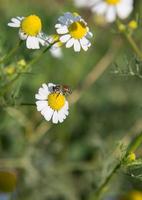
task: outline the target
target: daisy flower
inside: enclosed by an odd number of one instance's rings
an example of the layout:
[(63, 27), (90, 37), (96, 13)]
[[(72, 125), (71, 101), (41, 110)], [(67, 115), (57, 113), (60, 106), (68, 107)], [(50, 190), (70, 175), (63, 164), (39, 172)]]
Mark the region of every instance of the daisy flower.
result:
[(41, 20), (38, 16), (34, 15), (30, 15), (26, 17), (16, 17), (11, 19), (11, 20), (8, 24), (8, 26), (16, 28), (19, 28), (19, 36), (21, 40), (26, 40), (26, 47), (29, 49), (38, 49), (40, 48), (40, 44), (43, 45), (44, 45), (44, 41), (41, 36), (42, 32), (41, 33), (42, 25)]
[(53, 120), (51, 121), (56, 124), (58, 123), (62, 123), (66, 118), (69, 113), (68, 110), (68, 103), (66, 99), (64, 94), (60, 92), (60, 93), (54, 90), (54, 89), (56, 85), (52, 83), (48, 83), (48, 85), (44, 83), (43, 85), (42, 83), (42, 87), (39, 88), (38, 92), (35, 96), (36, 100), (37, 110), (41, 112), (41, 113), (47, 121)]
[(53, 44), (49, 50), (52, 56), (56, 58), (61, 58), (63, 56), (61, 48), (63, 45), (63, 43), (59, 40), (59, 36), (56, 34), (49, 36), (45, 35), (43, 36), (45, 41), (45, 44), (43, 45), (48, 46), (51, 44)]
[(86, 22), (82, 19), (82, 17), (75, 13), (66, 12), (63, 16), (59, 17), (58, 22), (55, 26), (57, 32), (59, 36), (59, 38), (62, 43), (66, 43), (66, 48), (69, 48), (73, 46), (75, 52), (79, 52), (81, 50), (81, 46), (85, 52), (86, 52), (91, 45), (90, 40), (89, 42), (88, 38), (92, 37), (92, 33), (90, 32)]
[(91, 0), (90, 6), (91, 6), (93, 12), (96, 12), (98, 14), (104, 15), (106, 19), (106, 21), (110, 22), (114, 22), (115, 21), (117, 16), (122, 19), (123, 19), (127, 18), (132, 11), (133, 9), (133, 0)]

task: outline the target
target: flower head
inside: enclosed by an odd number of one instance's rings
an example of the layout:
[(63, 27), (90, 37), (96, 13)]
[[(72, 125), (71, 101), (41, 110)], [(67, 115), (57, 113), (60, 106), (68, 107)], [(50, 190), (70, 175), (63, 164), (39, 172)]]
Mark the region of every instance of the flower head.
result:
[(40, 87), (38, 92), (35, 96), (36, 100), (37, 99), (36, 103), (37, 107), (37, 110), (41, 112), (41, 113), (48, 122), (49, 120), (50, 122), (51, 118), (53, 123), (57, 123), (60, 122), (61, 124), (69, 113), (68, 110), (68, 103), (65, 96), (62, 92), (59, 92), (55, 90), (54, 89), (56, 85), (52, 83), (47, 84), (42, 84), (42, 85), (41, 89)]
[(123, 19), (127, 18), (132, 11), (133, 9), (133, 0), (90, 0), (91, 3), (89, 3), (91, 7), (92, 11), (98, 14), (104, 15), (106, 19), (106, 21), (111, 22), (115, 21), (115, 20), (117, 16), (122, 19)]
[(63, 43), (59, 40), (59, 36), (56, 34), (54, 35), (49, 36), (47, 40), (49, 44), (53, 44), (51, 48), (50, 47), (50, 52), (53, 57), (57, 58), (61, 58), (63, 55), (61, 48), (63, 45)]
[(61, 35), (59, 38), (62, 43), (66, 43), (66, 47), (69, 48), (73, 46), (74, 46), (74, 51), (78, 52), (81, 50), (81, 46), (85, 52), (86, 52), (91, 45), (90, 40), (89, 42), (88, 38), (92, 37), (92, 33), (90, 32), (86, 22), (83, 20), (81, 16), (80, 16), (76, 13), (70, 13), (68, 12), (63, 15), (64, 16), (59, 17), (58, 22), (55, 26), (56, 30), (59, 35)]
[(132, 20), (128, 23), (128, 27), (133, 30), (134, 30), (138, 28), (138, 24), (136, 20)]
[(132, 152), (131, 151), (127, 157), (127, 161), (130, 162), (132, 162), (136, 160), (136, 156), (135, 153)]
[(41, 19), (38, 16), (34, 15), (30, 15), (26, 17), (19, 17), (13, 18), (12, 17), (11, 22), (8, 23), (8, 26), (16, 28), (19, 28), (19, 36), (21, 40), (26, 40), (26, 44), (27, 48), (32, 49), (38, 49), (40, 48), (40, 44), (43, 45), (44, 45), (44, 41), (41, 36), (42, 32), (41, 33), (42, 27)]
[(129, 195), (126, 195), (126, 200), (141, 200), (142, 198), (142, 192), (140, 191), (132, 191), (127, 194)]

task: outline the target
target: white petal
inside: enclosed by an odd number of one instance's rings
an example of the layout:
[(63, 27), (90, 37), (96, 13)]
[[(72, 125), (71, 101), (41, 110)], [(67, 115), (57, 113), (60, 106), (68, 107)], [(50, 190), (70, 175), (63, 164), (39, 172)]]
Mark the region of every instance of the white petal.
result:
[(52, 83), (48, 83), (48, 87), (52, 87), (56, 85)]
[(98, 14), (104, 14), (107, 9), (107, 3), (105, 2), (101, 2), (92, 7), (92, 11), (97, 13)]
[(47, 107), (43, 109), (41, 113), (47, 121), (50, 121), (54, 111), (48, 106)]
[(39, 95), (47, 97), (50, 92), (49, 91), (44, 89), (45, 88), (39, 88), (39, 92), (38, 90)]
[(17, 16), (16, 18), (21, 21), (26, 17), (24, 17), (22, 15), (22, 17)]
[(129, 16), (133, 9), (133, 7), (130, 3), (130, 5), (122, 2), (123, 3), (118, 4), (116, 8), (117, 9), (117, 13), (120, 18), (123, 19), (127, 18)]
[(48, 88), (47, 84), (43, 83), (42, 86), (45, 90), (49, 91)]
[(42, 33), (38, 35), (37, 38), (39, 43), (43, 46), (46, 44), (46, 40), (48, 40), (48, 37), (44, 35), (43, 37), (42, 34)]
[(86, 36), (86, 37), (91, 38), (93, 37), (93, 33), (92, 32), (88, 32)]
[(16, 24), (20, 24), (19, 25), (21, 24), (20, 20), (16, 18), (12, 18), (11, 21)]
[(66, 44), (66, 48), (71, 48), (69, 47), (73, 46), (74, 42), (74, 38), (72, 38), (68, 40)]
[(36, 101), (37, 109), (39, 111), (41, 111), (48, 106), (48, 105), (47, 101)]
[(26, 45), (28, 49), (39, 49), (40, 48), (38, 38), (33, 36), (28, 36), (26, 41)]
[(41, 100), (47, 100), (48, 96), (50, 92), (48, 86), (47, 89), (45, 85), (47, 84), (43, 84), (44, 87), (39, 88), (38, 92), (39, 93), (35, 95), (35, 98)]
[(66, 19), (67, 18), (71, 20), (74, 20), (74, 15), (72, 13), (68, 12), (67, 11), (64, 15)]
[(115, 21), (116, 17), (116, 7), (114, 6), (109, 6), (107, 11), (106, 14), (106, 18), (108, 22), (112, 22)]
[(55, 28), (60, 28), (64, 25), (61, 24), (57, 24), (56, 23)]
[(66, 116), (62, 110), (60, 111), (58, 111), (58, 119), (60, 123), (62, 123), (66, 117)]
[(13, 27), (20, 27), (21, 21), (20, 20), (16, 18), (12, 18), (11, 20), (12, 21), (8, 23), (8, 26)]
[(91, 43), (88, 41), (90, 40), (88, 40), (84, 37), (85, 38), (80, 39), (80, 43), (84, 51), (87, 51), (89, 49), (87, 48), (91, 46)]
[(58, 115), (57, 111), (54, 111), (52, 121), (53, 123), (57, 124), (59, 119), (57, 118), (59, 118)]
[(58, 34), (64, 34), (68, 33), (68, 29), (67, 26), (63, 26), (61, 27), (56, 30)]
[(21, 40), (26, 40), (28, 36), (26, 36), (28, 35), (20, 30), (19, 31), (19, 36)]
[(74, 50), (75, 52), (79, 52), (81, 48), (81, 46), (78, 40), (76, 38), (74, 41)]
[(61, 48), (57, 47), (59, 48), (52, 48), (51, 46), (50, 52), (53, 57), (57, 58), (61, 58), (63, 56)]
[(35, 94), (35, 98), (38, 100), (47, 100), (47, 95), (46, 97), (42, 95), (38, 94)]
[(67, 19), (63, 16), (62, 16), (58, 18), (58, 22), (59, 22), (65, 25), (67, 24)]
[(65, 43), (72, 37), (68, 34), (66, 35), (64, 35), (60, 37), (60, 41), (64, 43)]
[(69, 115), (69, 111), (67, 110), (65, 110), (64, 113), (67, 117)]
[(63, 108), (68, 110), (69, 106), (68, 101), (65, 101), (65, 104)]

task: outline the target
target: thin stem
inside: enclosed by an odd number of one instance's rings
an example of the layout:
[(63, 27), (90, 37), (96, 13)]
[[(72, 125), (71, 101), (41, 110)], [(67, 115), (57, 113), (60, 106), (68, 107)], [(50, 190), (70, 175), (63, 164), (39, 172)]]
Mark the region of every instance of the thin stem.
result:
[(134, 51), (141, 60), (142, 60), (142, 52), (137, 45), (132, 36), (132, 34), (128, 31), (126, 27), (125, 26), (125, 30), (124, 31), (120, 31), (120, 25), (122, 24), (120, 20), (118, 19), (117, 18), (116, 25), (120, 33), (124, 35), (127, 40)]
[(18, 105), (23, 106), (36, 106), (36, 104), (34, 103), (21, 103)]
[(91, 195), (90, 199), (94, 199), (91, 197), (95, 197), (95, 200), (101, 199), (100, 198), (100, 194), (101, 196), (102, 192), (106, 186), (107, 186), (111, 179), (121, 167), (130, 152), (135, 152), (139, 147), (142, 143), (142, 133), (141, 133), (137, 136), (136, 137), (136, 138), (129, 143), (131, 144), (129, 144), (125, 154), (121, 159), (115, 166), (111, 172), (101, 185), (99, 187), (95, 193), (91, 194)]
[(54, 42), (47, 47), (38, 55), (32, 60), (27, 64), (27, 68), (31, 67), (32, 65), (38, 61), (41, 57), (43, 55), (56, 43), (59, 41), (56, 41)]
[(22, 44), (22, 40), (20, 40), (12, 50), (5, 56), (3, 56), (5, 57), (0, 60), (0, 64), (7, 61), (18, 49), (21, 45)]
[(127, 40), (134, 51), (141, 60), (142, 60), (142, 53), (140, 49), (138, 47), (134, 40), (130, 34), (125, 32), (124, 34)]
[(121, 162), (120, 162), (117, 164), (116, 165), (112, 171), (102, 184), (97, 190), (95, 193), (96, 194), (92, 196), (96, 196), (95, 197), (96, 200), (100, 198), (99, 197), (103, 190), (107, 185), (113, 176), (117, 171), (119, 168), (120, 170), (121, 164)]
[[(57, 42), (59, 41), (56, 41), (54, 42), (47, 47), (36, 57), (34, 58), (36, 59), (31, 60), (27, 65), (27, 69), (28, 71), (30, 67), (39, 60), (41, 56), (45, 53)], [(16, 78), (14, 78), (4, 86), (1, 88), (0, 94), (1, 96), (6, 92), (9, 87), (11, 87), (12, 84), (18, 79), (20, 74), (18, 74), (14, 77)], [(21, 44), (21, 40), (16, 47), (7, 55), (9, 56), (7, 56), (2, 60), (7, 60), (12, 54), (13, 56), (13, 54)]]
[(137, 136), (135, 138), (132, 142), (128, 147), (127, 151), (127, 155), (132, 152), (135, 152), (139, 147), (142, 143), (142, 133)]

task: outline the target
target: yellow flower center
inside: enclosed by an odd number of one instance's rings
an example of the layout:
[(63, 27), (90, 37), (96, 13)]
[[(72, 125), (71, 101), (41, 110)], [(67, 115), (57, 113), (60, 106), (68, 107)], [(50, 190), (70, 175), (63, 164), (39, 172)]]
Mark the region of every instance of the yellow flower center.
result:
[(121, 1), (119, 0), (104, 0), (109, 4), (113, 4), (114, 5), (119, 3)]
[(31, 15), (29, 16), (24, 18), (21, 23), (21, 27), (22, 31), (28, 35), (33, 36), (34, 36), (38, 35), (41, 30), (42, 26), (41, 21), (39, 17), (35, 15)]
[(59, 93), (51, 93), (50, 95), (49, 93), (48, 100), (48, 105), (54, 110), (60, 110), (65, 104), (65, 99), (64, 95), (63, 95)]
[(84, 36), (85, 36), (87, 32), (87, 28), (85, 24), (82, 22), (75, 22), (71, 24), (68, 28), (69, 32), (72, 37), (76, 39), (80, 39)]
[(142, 198), (142, 192), (136, 191), (132, 191), (128, 196), (130, 200), (141, 200)]

